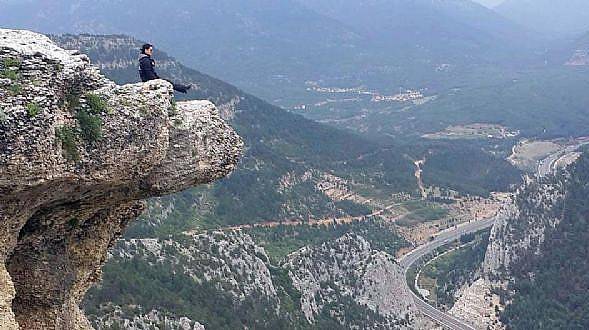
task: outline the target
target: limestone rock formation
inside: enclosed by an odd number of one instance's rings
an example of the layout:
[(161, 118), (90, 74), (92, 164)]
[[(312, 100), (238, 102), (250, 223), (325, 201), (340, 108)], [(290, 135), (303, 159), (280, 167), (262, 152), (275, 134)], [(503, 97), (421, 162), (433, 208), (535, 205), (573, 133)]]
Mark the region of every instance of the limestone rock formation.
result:
[(120, 327), (127, 330), (160, 329), (196, 330), (205, 330), (205, 327), (201, 324), (186, 317), (177, 318), (168, 316), (157, 310), (153, 310), (143, 315), (134, 316), (132, 319), (126, 319), (123, 311), (119, 306), (115, 306), (110, 313), (109, 313), (95, 321), (98, 323), (97, 330), (106, 330)]
[(490, 235), (489, 242), (482, 267), (483, 273), (481, 278), (471, 285), (455, 304), (451, 312), (455, 315), (469, 320), (479, 328), (498, 329), (506, 328), (499, 318), (499, 311), (505, 307), (496, 293), (500, 291), (506, 291), (508, 284), (513, 281), (513, 271), (525, 264), (530, 257), (541, 254), (541, 247), (546, 237), (546, 233), (557, 226), (562, 219), (566, 191), (567, 171), (561, 173), (535, 179), (527, 178), (525, 183), (515, 192), (511, 199), (506, 201), (498, 214)]
[(565, 176), (551, 177), (534, 180), (529, 180), (515, 193), (514, 200), (506, 203), (499, 213), (492, 229), (483, 267), (484, 275), (494, 281), (510, 277), (510, 270), (513, 265), (528, 255), (540, 253), (539, 249), (545, 238), (545, 234), (548, 228), (554, 228), (561, 221), (563, 202), (565, 191)]
[[(170, 311), (166, 314), (152, 311), (154, 307), (148, 299), (133, 300), (132, 304), (114, 305), (110, 300), (94, 306), (99, 308), (88, 316), (97, 329), (107, 329), (114, 324), (125, 328), (140, 324), (150, 324), (150, 320), (168, 318), (171, 329), (183, 329), (178, 322), (186, 318), (212, 328), (221, 328), (226, 314), (207, 302), (214, 301), (235, 315), (241, 315), (244, 319), (237, 318), (229, 320), (227, 328), (301, 328), (428, 329), (432, 327), (417, 310), (411, 295), (405, 290), (403, 273), (392, 256), (385, 252), (373, 249), (366, 239), (354, 234), (347, 234), (335, 240), (318, 245), (309, 245), (291, 253), (278, 264), (272, 262), (263, 246), (257, 245), (255, 240), (244, 231), (216, 231), (199, 233), (188, 233), (184, 236), (164, 239), (131, 239), (121, 240), (110, 254), (110, 263), (120, 265), (132, 263), (142, 266), (138, 269), (163, 269), (187, 280), (177, 285), (195, 288), (199, 292), (210, 292), (211, 298), (193, 299), (191, 307), (200, 311), (206, 310), (208, 318), (199, 319), (198, 313), (186, 315), (179, 311)], [(176, 299), (185, 300), (195, 296), (189, 292), (186, 296), (181, 295)], [(250, 319), (244, 317), (245, 313), (258, 315)], [(104, 286), (109, 287), (108, 278)]]
[(214, 106), (206, 101), (174, 102), (171, 84), (161, 80), (137, 84), (118, 86), (105, 78), (89, 62), (88, 57), (58, 47), (46, 37), (32, 32), (0, 29), (0, 323), (3, 329), (70, 329), (87, 329), (92, 327), (77, 306), (89, 286), (100, 279), (100, 269), (106, 257), (107, 250), (128, 224), (142, 212), (145, 198), (176, 192), (223, 177), (235, 168), (243, 147), (241, 139), (220, 117)]
[(504, 328), (499, 318), (498, 311), (502, 309), (499, 296), (493, 292), (491, 282), (484, 278), (480, 278), (468, 286), (461, 296), (452, 307), (449, 313), (463, 320), (468, 320), (477, 329), (499, 330)]
[(119, 261), (126, 259), (144, 260), (151, 264), (158, 263), (164, 265), (171, 264), (174, 272), (186, 274), (197, 283), (209, 282), (223, 283), (223, 291), (231, 295), (233, 299), (241, 301), (253, 295), (263, 296), (268, 300), (274, 302), (275, 308), (279, 305), (276, 289), (273, 284), (270, 272), (266, 264), (269, 258), (263, 248), (255, 244), (253, 240), (249, 235), (238, 232), (219, 232), (196, 234), (187, 233), (185, 239), (130, 239), (120, 243), (112, 253), (112, 257)]
[[(301, 309), (308, 322), (313, 323), (319, 314), (324, 313), (334, 316), (344, 328), (380, 329), (385, 328), (405, 329), (420, 328), (422, 320), (410, 295), (405, 289), (403, 273), (392, 256), (382, 251), (373, 250), (368, 241), (359, 235), (347, 234), (332, 242), (328, 242), (316, 247), (307, 246), (289, 255), (281, 267), (288, 270), (294, 286), (301, 292)], [(362, 320), (362, 325), (354, 324), (355, 320), (350, 320), (348, 311), (355, 306), (363, 306), (375, 314)]]
[[(159, 321), (167, 320), (166, 329), (184, 329), (182, 320), (196, 330), (201, 323), (209, 329), (239, 329), (240, 322), (246, 322), (247, 328), (264, 329), (273, 328), (267, 323), (285, 316), (281, 307), (281, 301), (277, 292), (280, 288), (271, 274), (269, 258), (263, 247), (256, 245), (251, 236), (239, 231), (215, 231), (199, 233), (187, 233), (170, 238), (150, 239), (121, 239), (109, 255), (110, 265), (119, 265), (138, 264), (153, 271), (152, 275), (157, 274), (153, 284), (154, 291), (163, 292), (158, 290), (172, 282), (174, 287), (190, 287), (181, 294), (161, 298), (162, 304), (154, 306), (150, 300), (140, 296), (136, 297), (131, 305), (120, 302), (109, 301), (95, 306), (98, 310), (89, 313), (88, 317), (96, 329), (110, 329), (113, 325), (128, 329), (148, 329)], [(170, 310), (169, 299), (176, 299), (180, 304), (188, 303), (193, 314)], [(250, 323), (241, 319), (246, 314), (257, 314), (257, 320)], [(143, 278), (141, 273), (137, 281), (145, 281), (150, 275)], [(109, 287), (109, 276), (103, 285)], [(199, 315), (206, 315), (210, 318), (199, 319)], [(171, 274), (175, 274), (174, 279), (166, 280)], [(167, 283), (157, 282), (161, 278)], [(135, 267), (129, 267), (132, 273)]]

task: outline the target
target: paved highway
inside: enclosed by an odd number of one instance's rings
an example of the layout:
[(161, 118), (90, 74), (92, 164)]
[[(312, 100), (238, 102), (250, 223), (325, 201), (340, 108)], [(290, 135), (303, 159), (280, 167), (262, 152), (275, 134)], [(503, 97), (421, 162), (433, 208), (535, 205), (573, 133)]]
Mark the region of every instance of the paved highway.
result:
[(579, 139), (576, 144), (571, 145), (566, 147), (562, 150), (554, 153), (545, 158), (539, 162), (538, 166), (537, 175), (540, 177), (544, 177), (551, 173), (555, 172), (558, 166), (558, 161), (579, 150), (583, 146), (589, 144), (585, 137), (584, 139)]
[[(427, 244), (421, 246), (409, 253), (399, 260), (399, 264), (403, 267), (405, 275), (411, 266), (416, 262), (436, 249), (451, 242), (459, 239), (462, 235), (479, 231), (491, 227), (494, 223), (495, 217), (487, 219), (468, 223), (442, 232), (432, 241)], [(452, 330), (476, 330), (466, 322), (439, 310), (425, 301), (408, 288), (412, 295), (418, 309), (423, 313), (445, 327)]]
[[(495, 217), (487, 219), (469, 223), (442, 232), (436, 236), (434, 240), (417, 248), (399, 260), (399, 263), (404, 270), (405, 275), (413, 264), (436, 249), (451, 242), (459, 239), (462, 235), (476, 232), (491, 227), (495, 221)], [(474, 330), (476, 329), (465, 321), (437, 309), (428, 303), (408, 288), (411, 293), (413, 297), (417, 307), (421, 312), (448, 329), (455, 330)], [(537, 176), (542, 177), (554, 172), (558, 165), (559, 161), (575, 152), (582, 146), (589, 144), (589, 138), (578, 138), (576, 144), (570, 145), (565, 148), (550, 155), (538, 163)], [(409, 284), (405, 282), (409, 288)]]

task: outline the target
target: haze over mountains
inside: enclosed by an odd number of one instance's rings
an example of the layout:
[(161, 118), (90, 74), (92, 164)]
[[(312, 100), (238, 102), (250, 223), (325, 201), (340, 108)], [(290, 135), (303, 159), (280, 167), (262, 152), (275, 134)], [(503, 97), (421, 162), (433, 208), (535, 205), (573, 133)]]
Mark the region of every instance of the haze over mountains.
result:
[[(0, 23), (11, 27), (30, 28), (47, 33), (79, 32), (127, 34), (156, 44), (156, 48), (168, 50), (183, 63), (219, 78), (272, 103), (299, 113), (306, 117), (390, 143), (424, 144), (420, 137), (454, 126), (476, 123), (498, 124), (528, 137), (547, 136), (567, 136), (589, 133), (588, 119), (583, 112), (587, 103), (586, 87), (589, 83), (584, 66), (563, 67), (578, 46), (572, 46), (554, 61), (545, 50), (546, 44), (538, 41), (538, 35), (479, 4), (466, 0), (431, 1), (427, 0), (374, 0), (368, 1), (336, 0), (253, 0), (143, 1), (141, 13), (128, 1), (50, 0), (0, 1)], [(378, 98), (391, 99), (393, 95), (407, 89), (420, 91), (424, 97), (414, 102), (377, 102)], [(137, 79), (131, 62), (126, 80)], [(480, 150), (481, 145), (460, 148)], [(133, 59), (136, 53), (125, 54)]]
[(327, 54), (346, 53), (345, 48), (361, 48), (359, 36), (338, 22), (334, 22), (289, 0), (274, 1), (270, 0), (238, 1), (234, 0), (164, 1), (142, 1), (143, 9), (139, 15), (130, 1), (121, 2), (73, 0), (35, 1), (4, 4), (0, 14), (0, 21), (9, 26), (30, 28), (48, 33), (119, 33), (123, 32), (154, 43), (163, 49), (175, 49), (177, 56), (188, 64), (232, 82), (239, 82), (246, 76), (253, 81), (265, 79), (274, 74), (285, 73), (276, 70), (281, 63), (288, 62), (297, 70), (309, 70), (313, 67), (325, 64)]
[(507, 0), (496, 7), (496, 10), (503, 15), (531, 29), (545, 33), (576, 34), (589, 30), (589, 2), (584, 0), (570, 0), (564, 1), (542, 0)]
[[(480, 47), (505, 47), (516, 42), (521, 42), (527, 36), (525, 30), (491, 10), (474, 2), (466, 0), (436, 1), (416, 0), (417, 1), (394, 0), (357, 1), (349, 0), (340, 1), (329, 0), (297, 0), (322, 14), (335, 19), (352, 27), (367, 38), (376, 40), (390, 49), (412, 47), (421, 48), (425, 51), (431, 51), (430, 56), (436, 56), (443, 57), (448, 51), (463, 52), (464, 57), (474, 56), (475, 58), (481, 55)], [(486, 57), (491, 49), (486, 48)]]
[(46, 33), (125, 33), (154, 43), (164, 49), (174, 49), (176, 56), (189, 65), (235, 84), (239, 87), (271, 101), (297, 93), (305, 81), (324, 78), (372, 80), (375, 71), (384, 79), (383, 84), (398, 85), (406, 76), (420, 77), (425, 67), (431, 72), (439, 65), (450, 63), (463, 65), (492, 62), (519, 57), (529, 58), (529, 51), (521, 51), (529, 45), (530, 34), (486, 7), (467, 0), (437, 1), (412, 1), (404, 0), (359, 2), (355, 1), (253, 0), (143, 1), (141, 13), (137, 12), (130, 1), (51, 0), (0, 1), (0, 21), (3, 25), (19, 28), (28, 28)]
[(474, 1), (477, 2), (481, 4), (490, 8), (493, 8), (498, 5), (502, 3), (505, 0), (478, 0)]

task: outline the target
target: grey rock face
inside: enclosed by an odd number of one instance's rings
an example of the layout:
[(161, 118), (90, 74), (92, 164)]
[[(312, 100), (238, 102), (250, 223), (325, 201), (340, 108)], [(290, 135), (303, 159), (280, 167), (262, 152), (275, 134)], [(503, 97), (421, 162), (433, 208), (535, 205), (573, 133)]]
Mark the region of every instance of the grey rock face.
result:
[(187, 275), (197, 283), (209, 282), (222, 283), (224, 292), (230, 293), (235, 300), (242, 301), (248, 296), (257, 295), (264, 297), (278, 306), (277, 293), (272, 280), (270, 272), (266, 263), (269, 258), (263, 248), (255, 244), (251, 236), (238, 232), (212, 232), (214, 233), (195, 234), (187, 235), (186, 239), (181, 241), (170, 239), (165, 240), (151, 239), (132, 239), (121, 242), (113, 252), (112, 257), (119, 260), (126, 259), (139, 259), (147, 261), (151, 264), (158, 263), (162, 264), (172, 263), (175, 272)]
[(512, 265), (525, 256), (540, 253), (540, 247), (544, 240), (547, 229), (556, 227), (561, 220), (566, 177), (550, 177), (537, 180), (528, 180), (515, 194), (513, 201), (506, 204), (497, 216), (496, 222), (492, 229), (483, 267), (484, 275), (492, 280), (508, 279)]
[(95, 326), (97, 330), (106, 330), (118, 326), (128, 330), (158, 329), (162, 328), (172, 330), (205, 330), (205, 327), (201, 324), (186, 317), (179, 317), (169, 316), (157, 310), (153, 310), (146, 314), (135, 316), (131, 319), (127, 319), (122, 309), (118, 306), (113, 306), (111, 312), (95, 321), (99, 325)]
[[(247, 304), (257, 304), (259, 308), (263, 308), (267, 319), (278, 317), (281, 310), (281, 302), (277, 293), (279, 289), (273, 281), (270, 269), (269, 258), (263, 247), (257, 246), (250, 236), (239, 231), (233, 232), (187, 233), (185, 237), (177, 237), (165, 239), (132, 239), (120, 240), (114, 249), (109, 254), (111, 262), (121, 263), (128, 262), (146, 263), (151, 267), (164, 267), (174, 274), (190, 278), (193, 288), (200, 290), (204, 288), (212, 289), (233, 304), (233, 313), (237, 314)], [(208, 320), (189, 320), (186, 315), (177, 315), (170, 311), (156, 311), (134, 304), (123, 308), (108, 303), (100, 306), (98, 315), (88, 315), (92, 323), (97, 329), (110, 329), (114, 324), (126, 329), (150, 329), (149, 325), (166, 323), (166, 329), (189, 329), (203, 329), (199, 322), (206, 324)], [(214, 310), (218, 308), (214, 302), (223, 301), (217, 296), (203, 302)], [(197, 304), (192, 307), (196, 310), (203, 307)], [(257, 329), (255, 324), (250, 326)]]
[(545, 239), (547, 231), (556, 227), (562, 219), (567, 175), (565, 170), (563, 173), (535, 179), (527, 178), (524, 184), (515, 192), (510, 200), (505, 201), (503, 206), (495, 218), (495, 223), (490, 233), (489, 242), (482, 267), (482, 277), (472, 284), (452, 308), (451, 313), (464, 319), (468, 319), (479, 328), (498, 329), (505, 329), (494, 308), (505, 308), (496, 290), (507, 292), (508, 285), (513, 279), (513, 272), (520, 264), (531, 256), (542, 254), (540, 248)]
[[(362, 236), (348, 234), (332, 242), (328, 242), (316, 247), (306, 247), (288, 256), (282, 267), (288, 270), (294, 286), (301, 292), (301, 308), (307, 320), (312, 324), (318, 314), (326, 312), (337, 317), (343, 328), (353, 328), (360, 326), (367, 329), (392, 328), (408, 329), (419, 328), (422, 321), (411, 296), (405, 289), (403, 273), (392, 257), (385, 252), (373, 250), (370, 245)], [(354, 305), (366, 307), (377, 315), (372, 324), (365, 323), (360, 325), (351, 323), (347, 320), (345, 311), (339, 309), (345, 300), (348, 306)]]
[(192, 101), (173, 104), (171, 84), (161, 80), (137, 84), (118, 86), (105, 78), (89, 62), (87, 57), (58, 47), (46, 37), (32, 32), (0, 29), (0, 324), (7, 329), (75, 329), (91, 328), (77, 306), (88, 287), (100, 278), (100, 268), (106, 257), (106, 251), (131, 221), (142, 212), (145, 198), (174, 192), (224, 177), (235, 168), (243, 147), (241, 139), (221, 118), (213, 105), (205, 101)]
[[(306, 246), (288, 256), (278, 265), (272, 264), (264, 248), (256, 244), (252, 237), (241, 231), (198, 233), (186, 233), (187, 237), (170, 239), (129, 239), (119, 242), (110, 255), (112, 262), (142, 262), (154, 266), (166, 266), (172, 273), (187, 275), (195, 285), (214, 285), (219, 294), (228, 296), (233, 302), (235, 311), (245, 304), (257, 305), (256, 309), (263, 308), (267, 320), (275, 318), (296, 322), (307, 322), (311, 328), (325, 328), (325, 317), (338, 323), (340, 329), (427, 329), (432, 327), (417, 310), (410, 294), (405, 290), (403, 273), (392, 256), (382, 251), (372, 249), (369, 243), (361, 236), (350, 234), (318, 246)], [(147, 308), (133, 304), (123, 308), (107, 303), (98, 307), (100, 312), (89, 317), (97, 328), (107, 328), (114, 324), (129, 326), (147, 323), (152, 313)], [(180, 320), (185, 315), (165, 314), (170, 321), (170, 329), (180, 329), (178, 324), (172, 326), (172, 320)], [(257, 327), (248, 323), (243, 328)], [(208, 320), (196, 319), (206, 325)], [(291, 299), (299, 301), (292, 305)], [(289, 309), (289, 304), (297, 309)]]

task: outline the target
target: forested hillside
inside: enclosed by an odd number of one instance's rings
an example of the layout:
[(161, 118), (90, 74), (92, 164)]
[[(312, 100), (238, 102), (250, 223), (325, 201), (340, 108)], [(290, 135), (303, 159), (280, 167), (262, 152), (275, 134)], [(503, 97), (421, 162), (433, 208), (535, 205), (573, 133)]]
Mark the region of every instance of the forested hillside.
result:
[(587, 243), (589, 239), (589, 184), (589, 154), (585, 153), (579, 161), (573, 166), (565, 187), (566, 193), (560, 209), (562, 216), (560, 223), (554, 228), (548, 227), (545, 233), (545, 240), (538, 248), (541, 253), (530, 256), (513, 267), (515, 297), (512, 303), (508, 305), (501, 318), (511, 329), (585, 329), (589, 327), (589, 276), (589, 255), (587, 251)]
[[(180, 329), (169, 324), (183, 317), (188, 318), (185, 322), (197, 322), (209, 329), (333, 329), (347, 327), (412, 329), (423, 322), (402, 284), (403, 277), (392, 256), (404, 242), (393, 230), (377, 222), (365, 222), (335, 227), (304, 227), (296, 228), (280, 227), (274, 234), (285, 234), (287, 242), (300, 235), (307, 247), (295, 252), (299, 247), (292, 247), (288, 257), (276, 259), (269, 252), (276, 249), (270, 245), (260, 246), (258, 242), (268, 238), (272, 246), (281, 242), (271, 237), (274, 231), (218, 232), (176, 236), (171, 239), (140, 239), (126, 240), (118, 245), (104, 270), (105, 274), (102, 284), (90, 291), (84, 304), (87, 313), (97, 329), (118, 329), (130, 321), (139, 326)], [(168, 319), (168, 323), (153, 318), (154, 311)], [(314, 272), (314, 276), (306, 277), (309, 272)]]
[[(341, 180), (348, 189), (359, 190), (384, 196), (399, 192), (414, 192), (417, 185), (413, 176), (414, 166), (402, 150), (389, 146), (385, 147), (351, 133), (328, 127), (287, 112), (240, 91), (232, 86), (186, 67), (159, 51), (154, 55), (158, 60), (158, 70), (161, 76), (194, 84), (196, 88), (184, 97), (192, 99), (208, 99), (216, 104), (246, 142), (246, 154), (238, 170), (229, 178), (206, 189), (195, 189), (152, 203), (153, 217), (170, 207), (174, 215), (170, 227), (181, 226), (175, 230), (183, 230), (197, 222), (216, 226), (274, 220), (306, 219), (345, 214), (345, 210), (316, 187), (325, 180)], [(142, 43), (132, 38), (119, 36), (55, 36), (55, 40), (66, 48), (79, 49), (90, 56), (108, 76), (122, 83), (137, 81), (137, 50)]]

